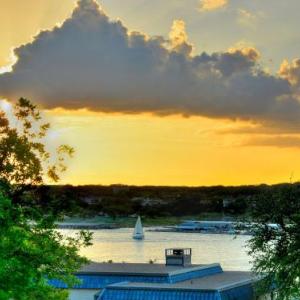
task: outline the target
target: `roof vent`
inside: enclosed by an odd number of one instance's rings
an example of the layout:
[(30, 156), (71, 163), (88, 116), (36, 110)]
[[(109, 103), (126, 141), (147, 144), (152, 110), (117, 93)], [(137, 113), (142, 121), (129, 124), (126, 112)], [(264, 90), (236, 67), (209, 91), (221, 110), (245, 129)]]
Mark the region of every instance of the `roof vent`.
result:
[(166, 261), (166, 265), (171, 266), (184, 266), (191, 265), (191, 261), (192, 249), (190, 248), (176, 248), (174, 249), (166, 249), (165, 251)]

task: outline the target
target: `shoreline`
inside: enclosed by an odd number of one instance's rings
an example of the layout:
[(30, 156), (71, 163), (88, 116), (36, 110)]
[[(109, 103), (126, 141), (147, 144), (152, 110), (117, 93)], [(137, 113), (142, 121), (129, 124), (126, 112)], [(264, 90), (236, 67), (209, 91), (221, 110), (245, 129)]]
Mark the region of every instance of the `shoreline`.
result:
[[(242, 216), (236, 217), (226, 217), (214, 214), (205, 214), (207, 215), (195, 216), (173, 217), (164, 217), (152, 218), (146, 217), (142, 218), (143, 226), (146, 231), (159, 232), (170, 232), (175, 233), (175, 232), (198, 233), (205, 234), (210, 233), (233, 234), (232, 232), (222, 231), (217, 230), (215, 231), (211, 230), (205, 231), (207, 230), (179, 230), (174, 227), (186, 220), (211, 221), (238, 221), (242, 219)], [(115, 218), (104, 216), (100, 216), (91, 218), (86, 218), (78, 217), (68, 218), (63, 222), (57, 222), (58, 229), (88, 230), (110, 230), (126, 228), (134, 228), (136, 220), (136, 216)], [(235, 234), (243, 234), (237, 232)]]
[[(94, 228), (105, 229), (128, 228), (132, 228), (135, 226), (137, 215), (132, 216), (120, 217), (101, 216), (97, 216), (85, 217), (81, 216), (67, 217), (62, 221), (56, 223), (59, 228), (70, 228), (71, 226), (79, 228), (80, 227), (85, 228), (89, 227)], [(144, 228), (149, 227), (157, 227), (174, 226), (179, 224), (187, 220), (210, 221), (237, 221), (242, 220), (246, 216), (238, 215), (234, 216), (230, 215), (226, 215), (218, 213), (204, 213), (199, 215), (175, 216), (151, 217), (142, 217), (142, 223)]]

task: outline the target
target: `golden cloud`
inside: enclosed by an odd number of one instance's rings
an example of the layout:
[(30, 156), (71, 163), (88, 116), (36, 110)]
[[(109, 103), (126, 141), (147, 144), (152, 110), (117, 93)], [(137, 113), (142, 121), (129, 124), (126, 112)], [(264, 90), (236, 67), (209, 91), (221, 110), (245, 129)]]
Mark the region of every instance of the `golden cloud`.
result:
[(281, 65), (279, 70), (279, 74), (282, 78), (286, 79), (293, 85), (299, 85), (300, 83), (300, 59), (296, 59), (289, 63), (288, 60), (284, 60)]
[(201, 0), (200, 3), (200, 11), (210, 11), (218, 9), (224, 7), (228, 4), (228, 0)]
[(193, 49), (193, 45), (188, 42), (188, 36), (186, 32), (186, 28), (185, 23), (183, 20), (174, 20), (169, 35), (170, 42), (171, 44), (171, 48), (177, 52), (182, 53), (188, 55), (190, 55)]
[(260, 58), (260, 54), (258, 50), (256, 48), (252, 47), (232, 47), (228, 49), (228, 52), (232, 54), (240, 54), (244, 57), (246, 57), (250, 60), (252, 61), (256, 61)]

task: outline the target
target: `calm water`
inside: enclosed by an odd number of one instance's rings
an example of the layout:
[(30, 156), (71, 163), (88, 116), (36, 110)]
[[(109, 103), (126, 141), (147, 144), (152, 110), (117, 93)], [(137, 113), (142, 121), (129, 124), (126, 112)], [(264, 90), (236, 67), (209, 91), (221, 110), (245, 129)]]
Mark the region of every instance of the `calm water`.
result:
[[(93, 231), (94, 235), (93, 246), (83, 250), (82, 254), (92, 260), (101, 262), (111, 260), (115, 262), (148, 262), (150, 259), (155, 260), (159, 263), (164, 263), (164, 249), (175, 247), (191, 247), (193, 252), (192, 258), (192, 262), (196, 264), (207, 263), (212, 263), (219, 262), (225, 270), (250, 270), (249, 258), (246, 252), (245, 244), (250, 237), (244, 236), (239, 236), (235, 239), (233, 235), (210, 234), (188, 233), (154, 232), (145, 231), (145, 240), (141, 241), (132, 240), (132, 233), (133, 229), (129, 228), (123, 228), (115, 230), (101, 230)], [(70, 235), (77, 231), (69, 230), (64, 232)]]

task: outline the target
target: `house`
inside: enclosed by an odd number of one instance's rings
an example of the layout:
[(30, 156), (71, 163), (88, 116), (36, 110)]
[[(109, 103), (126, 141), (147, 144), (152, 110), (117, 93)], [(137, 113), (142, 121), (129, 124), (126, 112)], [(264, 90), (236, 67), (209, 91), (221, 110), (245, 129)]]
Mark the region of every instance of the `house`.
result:
[[(206, 265), (195, 265), (191, 264), (191, 249), (166, 249), (166, 264), (117, 263), (92, 263), (82, 268), (76, 275), (81, 280), (81, 284), (71, 289), (70, 300), (113, 300), (117, 299), (122, 300), (170, 300), (240, 300), (267, 299), (272, 295), (264, 295), (264, 297), (258, 297), (255, 293), (255, 284), (259, 279), (250, 272), (232, 271), (224, 271), (219, 263)], [(67, 288), (64, 284), (57, 280), (52, 280), (51, 283), (58, 288)]]

